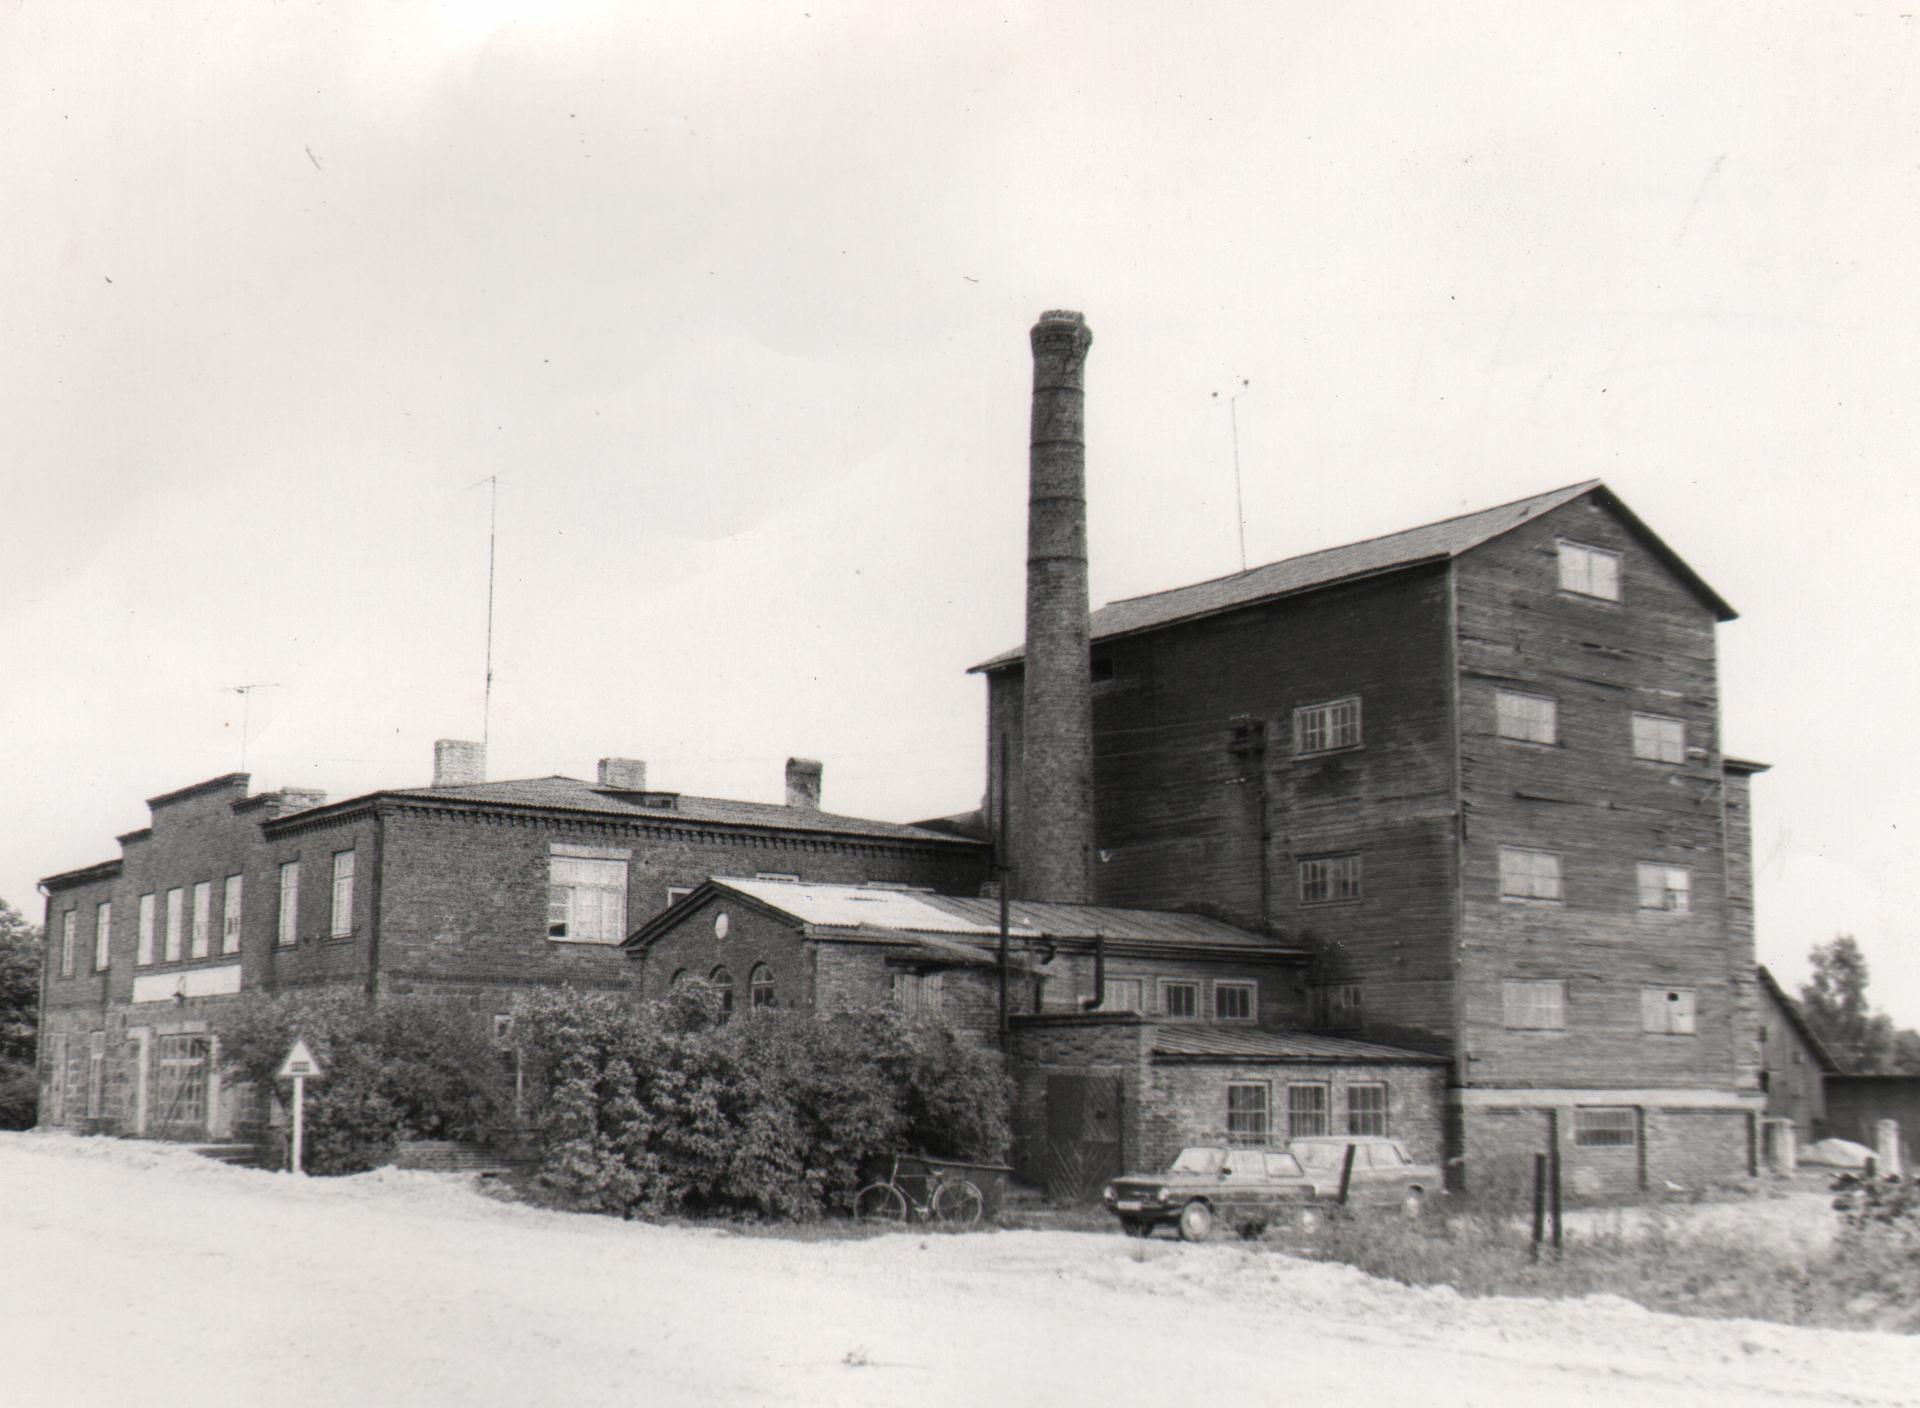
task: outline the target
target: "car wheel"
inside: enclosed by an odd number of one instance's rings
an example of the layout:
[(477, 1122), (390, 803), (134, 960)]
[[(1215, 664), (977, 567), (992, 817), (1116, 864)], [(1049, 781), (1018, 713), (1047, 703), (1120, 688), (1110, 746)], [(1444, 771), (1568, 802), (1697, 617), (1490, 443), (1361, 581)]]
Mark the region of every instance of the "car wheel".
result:
[(1424, 1191), (1417, 1187), (1407, 1190), (1400, 1204), (1403, 1215), (1410, 1219), (1417, 1219), (1423, 1215), (1425, 1203)]
[(1125, 1235), (1130, 1237), (1145, 1238), (1150, 1236), (1152, 1231), (1152, 1224), (1143, 1220), (1133, 1219), (1121, 1219), (1121, 1226)]
[(1212, 1230), (1213, 1216), (1211, 1209), (1204, 1203), (1196, 1200), (1185, 1205), (1180, 1214), (1178, 1222), (1179, 1234), (1183, 1240), (1197, 1243), (1205, 1240)]

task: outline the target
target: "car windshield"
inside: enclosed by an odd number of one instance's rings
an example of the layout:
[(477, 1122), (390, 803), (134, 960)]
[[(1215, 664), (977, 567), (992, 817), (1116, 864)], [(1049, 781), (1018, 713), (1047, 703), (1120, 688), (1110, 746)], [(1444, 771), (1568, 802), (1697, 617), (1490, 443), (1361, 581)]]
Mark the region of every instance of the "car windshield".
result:
[(1225, 1151), (1218, 1148), (1196, 1147), (1184, 1149), (1173, 1163), (1171, 1171), (1200, 1174), (1213, 1174), (1219, 1172), (1223, 1164)]
[(1265, 1160), (1267, 1176), (1278, 1178), (1299, 1178), (1303, 1176), (1303, 1169), (1292, 1155), (1285, 1153), (1268, 1153)]

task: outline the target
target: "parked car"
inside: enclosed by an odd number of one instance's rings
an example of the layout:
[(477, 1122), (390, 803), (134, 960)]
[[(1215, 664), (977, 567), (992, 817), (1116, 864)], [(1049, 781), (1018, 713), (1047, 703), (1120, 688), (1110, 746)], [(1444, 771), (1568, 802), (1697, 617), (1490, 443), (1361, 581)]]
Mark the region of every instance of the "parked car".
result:
[(1321, 1211), (1314, 1183), (1290, 1153), (1265, 1149), (1198, 1146), (1184, 1149), (1166, 1172), (1127, 1174), (1107, 1184), (1104, 1195), (1106, 1208), (1117, 1216), (1126, 1235), (1145, 1237), (1162, 1224), (1174, 1226), (1185, 1241), (1203, 1241), (1218, 1222), (1254, 1236), (1277, 1220), (1316, 1221)]
[(1348, 1202), (1364, 1206), (1395, 1204), (1409, 1216), (1419, 1216), (1429, 1196), (1436, 1196), (1445, 1189), (1440, 1167), (1415, 1163), (1399, 1141), (1379, 1136), (1301, 1136), (1290, 1141), (1288, 1148), (1324, 1200), (1338, 1197), (1347, 1149), (1355, 1150)]

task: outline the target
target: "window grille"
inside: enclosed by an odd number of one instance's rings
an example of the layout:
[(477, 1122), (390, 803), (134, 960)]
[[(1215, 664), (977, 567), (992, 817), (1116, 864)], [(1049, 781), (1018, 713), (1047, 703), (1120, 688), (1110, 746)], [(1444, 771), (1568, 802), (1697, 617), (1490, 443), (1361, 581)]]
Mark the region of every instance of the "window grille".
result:
[(1215, 1019), (1221, 1021), (1254, 1021), (1257, 1014), (1257, 983), (1245, 981), (1221, 981), (1214, 984)]
[(1361, 857), (1355, 854), (1304, 859), (1299, 863), (1298, 872), (1300, 903), (1305, 904), (1321, 904), (1356, 901), (1361, 898)]
[(1329, 1092), (1327, 1084), (1292, 1084), (1287, 1088), (1289, 1140), (1330, 1134), (1329, 1115)]
[(1387, 1087), (1384, 1083), (1351, 1084), (1347, 1088), (1347, 1132), (1352, 1135), (1386, 1135), (1388, 1131)]
[(1161, 984), (1161, 998), (1164, 1015), (1176, 1019), (1195, 1019), (1198, 1015), (1198, 998), (1199, 986), (1196, 982), (1164, 980)]
[(1227, 1131), (1231, 1142), (1245, 1144), (1265, 1143), (1270, 1136), (1269, 1088), (1263, 1083), (1230, 1083), (1227, 1088)]
[(1633, 1147), (1636, 1142), (1636, 1112), (1630, 1107), (1581, 1107), (1574, 1110), (1573, 1142), (1578, 1147)]
[(1302, 707), (1295, 711), (1296, 751), (1301, 755), (1356, 747), (1361, 744), (1361, 702), (1358, 696)]

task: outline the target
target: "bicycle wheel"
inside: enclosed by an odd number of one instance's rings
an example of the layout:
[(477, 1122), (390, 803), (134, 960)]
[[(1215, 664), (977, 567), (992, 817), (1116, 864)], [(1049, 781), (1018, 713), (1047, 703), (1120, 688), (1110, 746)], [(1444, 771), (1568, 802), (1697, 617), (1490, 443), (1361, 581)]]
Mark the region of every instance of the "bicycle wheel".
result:
[(863, 1188), (856, 1196), (853, 1209), (855, 1220), (865, 1222), (903, 1224), (907, 1217), (907, 1202), (900, 1190), (889, 1183), (876, 1183)]
[(977, 1186), (967, 1179), (953, 1179), (942, 1183), (932, 1199), (931, 1210), (934, 1221), (953, 1227), (970, 1227), (979, 1223), (983, 1214), (984, 1200)]

